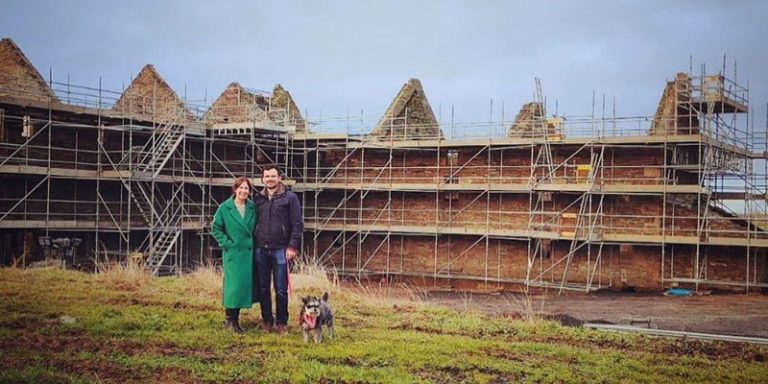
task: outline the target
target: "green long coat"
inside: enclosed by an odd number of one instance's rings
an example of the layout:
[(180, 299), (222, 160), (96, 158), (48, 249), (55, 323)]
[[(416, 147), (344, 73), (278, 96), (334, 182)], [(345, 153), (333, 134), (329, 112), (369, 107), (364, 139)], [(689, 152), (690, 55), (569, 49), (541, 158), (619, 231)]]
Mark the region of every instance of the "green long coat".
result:
[(251, 308), (256, 299), (254, 295), (254, 265), (253, 261), (254, 239), (254, 231), (258, 216), (257, 208), (251, 200), (247, 200), (244, 219), (240, 214), (234, 202), (234, 198), (230, 197), (220, 205), (215, 214), (211, 230), (212, 235), (219, 244), (223, 251), (223, 267), (224, 273), (223, 306), (230, 309), (241, 308)]

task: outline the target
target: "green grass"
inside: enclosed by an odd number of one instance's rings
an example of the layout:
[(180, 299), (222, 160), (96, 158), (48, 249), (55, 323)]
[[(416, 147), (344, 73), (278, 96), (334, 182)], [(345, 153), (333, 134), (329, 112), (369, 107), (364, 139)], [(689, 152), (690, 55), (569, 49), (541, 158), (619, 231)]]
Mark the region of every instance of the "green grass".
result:
[[(294, 276), (295, 292), (291, 302), (291, 333), (285, 337), (257, 332), (257, 308), (244, 312), (242, 322), (248, 331), (243, 337), (223, 330), (223, 311), (220, 307), (220, 275), (210, 270), (187, 276), (152, 279), (120, 268), (97, 275), (54, 269), (21, 270), (9, 267), (0, 273), (0, 382), (57, 383), (157, 382), (348, 383), (443, 383), (448, 382), (485, 383), (659, 383), (764, 382), (768, 374), (768, 348), (763, 346), (648, 338), (643, 336), (564, 327), (548, 321), (524, 321), (459, 312), (426, 304), (423, 300), (383, 299), (374, 295), (390, 295), (386, 292), (337, 287), (318, 275)], [(336, 339), (324, 343), (305, 345), (295, 323), (300, 295), (330, 290), (337, 323)]]

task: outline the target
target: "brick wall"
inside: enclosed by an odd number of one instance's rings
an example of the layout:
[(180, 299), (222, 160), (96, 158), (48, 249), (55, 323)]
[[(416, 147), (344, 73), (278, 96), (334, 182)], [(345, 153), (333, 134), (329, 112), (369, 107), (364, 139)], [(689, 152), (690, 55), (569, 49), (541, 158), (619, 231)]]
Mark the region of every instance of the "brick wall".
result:
[[(437, 250), (434, 236), (410, 236), (392, 235), (387, 243), (385, 235), (370, 235), (365, 240), (359, 260), (356, 254), (357, 239), (348, 234), (352, 240), (346, 245), (346, 253), (342, 253), (341, 241), (337, 242), (338, 247), (331, 247), (332, 241), (337, 232), (324, 232), (318, 239), (318, 247), (321, 254), (327, 250), (331, 258), (327, 265), (341, 269), (343, 265), (349, 272), (364, 266), (364, 273), (383, 274), (387, 272), (392, 274), (421, 275), (428, 278), (436, 274), (443, 284), (469, 286), (486, 286), (484, 278), (514, 281), (525, 280), (527, 273), (528, 241), (489, 239), (486, 256), (486, 239), (479, 240), (472, 236), (445, 235), (437, 237)], [(631, 288), (644, 291), (653, 291), (661, 289), (661, 248), (657, 246), (628, 246), (604, 245), (601, 253), (597, 244), (590, 249), (582, 248), (572, 257), (566, 277), (566, 283), (585, 284), (593, 273), (591, 283), (594, 288), (601, 287), (615, 289)], [(564, 258), (568, 254), (571, 244), (566, 241), (553, 241), (549, 247), (548, 256), (537, 258), (530, 274), (531, 279), (558, 284), (562, 281), (565, 264)], [(744, 271), (738, 267), (735, 271), (722, 267), (723, 274), (717, 276), (737, 281), (744, 279)], [(679, 250), (676, 260), (678, 272), (683, 273), (679, 265), (688, 261)], [(712, 261), (711, 273), (719, 261)], [(504, 286), (500, 283), (491, 282), (490, 285)], [(722, 261), (726, 264), (730, 260), (727, 256)], [(666, 259), (669, 265), (669, 251)], [(765, 269), (764, 260), (760, 265)], [(600, 262), (596, 265), (599, 254)]]
[[(414, 151), (392, 150), (392, 171), (387, 170), (380, 175), (377, 181), (384, 183), (391, 182), (398, 183), (435, 183), (453, 175), (457, 182), (483, 184), (492, 183), (527, 184), (531, 173), (531, 158), (536, 158), (538, 149), (526, 147), (489, 150), (476, 148), (459, 147), (438, 149), (433, 148)], [(655, 147), (641, 148), (608, 149), (604, 152), (603, 169), (595, 174), (595, 182), (599, 184), (623, 184), (656, 185), (663, 183), (662, 167), (664, 159), (663, 149)], [(345, 177), (351, 182), (366, 181), (373, 181), (389, 161), (390, 151), (386, 149), (377, 150), (368, 148), (358, 151), (342, 162), (348, 152), (339, 150), (328, 152), (321, 165), (328, 170), (342, 164), (333, 181), (343, 182)], [(577, 174), (577, 167), (591, 164), (591, 150), (578, 147), (553, 146), (553, 163), (565, 165), (557, 167), (554, 174), (554, 183), (585, 183), (585, 176)], [(547, 171), (543, 167), (535, 173), (541, 177)]]
[(53, 93), (44, 79), (14, 42), (8, 38), (0, 39), (0, 96), (7, 96), (15, 98), (47, 102), (52, 101), (57, 102), (58, 100)]
[(524, 278), (527, 266), (527, 242), (490, 239), (488, 246), (488, 258), (486, 258), (486, 240), (476, 242), (477, 238), (472, 236), (442, 235), (438, 237), (436, 253), (435, 248), (435, 236), (425, 235), (408, 236), (392, 235), (388, 241), (384, 235), (368, 235), (362, 245), (362, 251), (359, 261), (356, 254), (357, 239), (348, 234), (351, 239), (342, 253), (342, 241), (332, 242), (338, 232), (325, 232), (318, 239), (318, 247), (321, 253), (330, 250), (327, 254), (331, 255), (329, 264), (338, 268), (354, 269), (361, 267), (370, 272), (383, 273), (387, 271), (391, 273), (422, 274), (432, 275), (437, 271), (440, 276), (459, 275), (475, 277), (504, 278)]
[[(333, 213), (332, 223), (357, 224), (361, 218), (363, 224), (406, 226), (427, 226), (431, 231), (437, 221), (441, 227), (455, 227), (481, 229), (524, 230), (528, 227), (530, 207), (536, 202), (526, 193), (492, 193), (489, 198), (482, 192), (399, 192), (369, 191), (361, 202), (359, 192), (349, 190), (347, 194), (348, 200), (334, 211), (344, 197), (343, 191), (325, 191), (319, 194), (317, 217), (322, 220), (326, 219)], [(662, 208), (662, 196), (622, 195), (606, 195), (603, 204), (603, 219), (596, 224), (602, 224), (603, 234), (631, 234), (659, 236), (665, 233), (670, 236), (695, 236), (697, 232), (696, 207), (687, 206), (678, 199), (667, 201), (666, 221), (663, 227)], [(581, 205), (578, 194), (553, 194), (550, 202), (545, 202), (543, 208), (533, 214), (535, 229), (565, 233), (574, 231)], [(711, 236), (746, 237), (744, 226), (711, 210), (709, 230)], [(305, 207), (305, 217), (310, 218), (316, 216), (314, 202)], [(592, 212), (596, 212), (599, 204), (599, 197), (593, 197)]]
[(141, 117), (163, 123), (169, 123), (174, 122), (179, 123), (191, 121), (193, 117), (182, 101), (173, 90), (157, 72), (153, 66), (148, 64), (140, 72), (114, 105), (113, 110), (129, 116)]
[(266, 120), (266, 110), (269, 105), (269, 101), (265, 96), (256, 94), (248, 91), (237, 83), (231, 83), (212, 104), (209, 110), (205, 115), (205, 120), (215, 124), (218, 123), (231, 123), (257, 121), (262, 121)]
[[(529, 222), (529, 208), (531, 203), (528, 194), (491, 193), (489, 200), (486, 194), (479, 192), (464, 192), (453, 194), (449, 192), (397, 192), (369, 191), (361, 202), (359, 192), (347, 191), (347, 201), (336, 209), (344, 198), (344, 191), (325, 191), (319, 194), (317, 217), (322, 221), (332, 216), (331, 222), (356, 224), (361, 217), (364, 224), (373, 224), (375, 219), (377, 225), (428, 226), (433, 229), (436, 222), (442, 227), (452, 227), (485, 229), (487, 225), (490, 229), (525, 230)], [(579, 204), (573, 204), (576, 195), (553, 196), (553, 201), (546, 203), (546, 213), (534, 216), (536, 223), (545, 222), (546, 225), (538, 225), (539, 229), (557, 231), (562, 218), (557, 212), (565, 210), (574, 214), (579, 212)], [(305, 217), (310, 218), (316, 216), (314, 202), (305, 206)], [(387, 202), (391, 199), (388, 212), (380, 213), (387, 208)]]
[[(744, 282), (747, 278), (748, 269), (750, 282), (756, 277), (760, 281), (764, 281), (768, 275), (767, 260), (765, 250), (751, 249), (748, 266), (747, 261), (747, 250), (742, 248), (715, 246), (701, 246), (699, 252), (700, 268), (699, 272), (701, 277), (711, 280)], [(696, 246), (676, 246), (674, 253), (668, 252), (665, 258), (665, 277), (668, 279), (672, 277), (679, 278), (693, 278), (695, 274)], [(689, 283), (677, 283), (682, 287), (694, 287)], [(744, 288), (736, 287), (731, 288), (740, 292)], [(704, 285), (699, 287), (706, 289), (712, 287)], [(717, 289), (728, 289), (718, 285)]]

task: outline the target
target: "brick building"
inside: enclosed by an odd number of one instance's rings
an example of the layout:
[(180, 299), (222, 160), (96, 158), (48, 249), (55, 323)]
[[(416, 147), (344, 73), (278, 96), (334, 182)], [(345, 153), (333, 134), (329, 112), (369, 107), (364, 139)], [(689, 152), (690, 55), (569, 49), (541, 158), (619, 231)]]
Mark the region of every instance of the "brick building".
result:
[(749, 91), (723, 76), (679, 74), (664, 88), (655, 116), (644, 118), (568, 118), (548, 115), (542, 95), (524, 105), (514, 120), (471, 129), (488, 135), (445, 133), (433, 112), (420, 81), (409, 79), (376, 124), (345, 133), (324, 133), (325, 121), (306, 121), (289, 93), (278, 84), (271, 93), (249, 89), (233, 81), (210, 106), (197, 106), (180, 99), (155, 68), (148, 64), (122, 93), (45, 80), (9, 38), (0, 43), (0, 239), (2, 264), (27, 263), (59, 252), (48, 242), (60, 238), (80, 238), (83, 244), (65, 261), (83, 268), (97, 268), (99, 264), (140, 258), (154, 273), (175, 273), (214, 260), (218, 251), (208, 232), (211, 216), (219, 202), (227, 197), (234, 176), (250, 176), (258, 186), (261, 166), (270, 162), (282, 165), (293, 189), (301, 196), (305, 211), (304, 256), (346, 275), (372, 279), (397, 279), (449, 288), (500, 289), (523, 286), (590, 291), (599, 288), (657, 290), (672, 286), (753, 290), (768, 287), (766, 216), (765, 132), (755, 133), (746, 121)]

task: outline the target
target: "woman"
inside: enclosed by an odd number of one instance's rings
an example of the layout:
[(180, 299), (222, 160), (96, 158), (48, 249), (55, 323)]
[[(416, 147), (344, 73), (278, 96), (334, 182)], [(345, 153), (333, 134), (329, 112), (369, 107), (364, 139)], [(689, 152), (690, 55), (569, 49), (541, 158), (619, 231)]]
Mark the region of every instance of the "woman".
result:
[(232, 190), (233, 195), (220, 205), (215, 214), (211, 230), (212, 235), (216, 240), (223, 251), (223, 268), (224, 272), (223, 293), (223, 302), (226, 318), (225, 328), (237, 333), (245, 332), (239, 325), (239, 313), (241, 308), (251, 308), (254, 302), (259, 300), (253, 296), (254, 273), (253, 268), (253, 236), (258, 217), (258, 211), (253, 202), (249, 199), (253, 186), (247, 177), (241, 177), (235, 180)]

